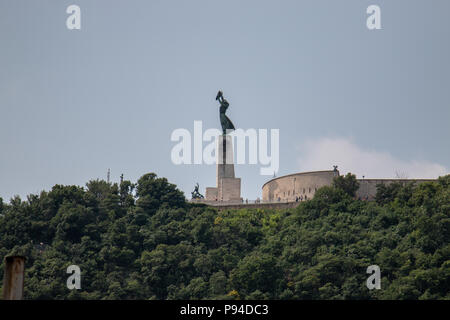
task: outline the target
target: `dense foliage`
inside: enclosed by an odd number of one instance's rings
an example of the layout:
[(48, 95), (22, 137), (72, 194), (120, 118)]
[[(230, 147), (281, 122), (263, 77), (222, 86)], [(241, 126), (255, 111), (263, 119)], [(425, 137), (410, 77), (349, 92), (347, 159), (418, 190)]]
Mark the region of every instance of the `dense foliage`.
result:
[[(25, 295), (27, 299), (331, 299), (450, 299), (450, 176), (442, 177), (437, 181), (417, 185), (393, 185), (380, 188), (375, 202), (367, 202), (354, 199), (354, 178), (350, 176), (340, 179), (332, 186), (319, 189), (313, 199), (301, 203), (297, 208), (281, 210), (246, 209), (217, 211), (210, 207), (186, 202), (183, 193), (165, 179), (147, 173), (135, 185), (125, 180), (119, 185), (97, 180), (88, 182), (86, 188), (55, 185), (51, 191), (29, 196), (26, 202), (17, 197), (7, 203), (0, 201), (0, 258), (10, 254), (22, 254), (27, 257), (26, 268)], [(367, 267), (375, 264), (381, 267), (381, 290), (370, 290), (366, 287)], [(82, 290), (68, 290), (66, 268), (74, 264), (81, 268)], [(1, 265), (0, 278), (4, 275)]]

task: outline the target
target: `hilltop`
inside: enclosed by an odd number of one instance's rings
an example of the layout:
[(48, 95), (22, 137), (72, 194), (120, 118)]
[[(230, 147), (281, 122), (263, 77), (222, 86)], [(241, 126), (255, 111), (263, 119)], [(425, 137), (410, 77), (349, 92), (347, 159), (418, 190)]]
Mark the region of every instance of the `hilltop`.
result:
[[(347, 177), (336, 184), (318, 189), (313, 199), (300, 203), (297, 208), (279, 209), (234, 209), (218, 211), (211, 207), (187, 202), (183, 193), (165, 179), (150, 173), (141, 177), (135, 184), (129, 181), (113, 184), (98, 180), (88, 182), (85, 187), (56, 185), (50, 191), (28, 196), (26, 200), (15, 197), (8, 203), (0, 202), (0, 258), (10, 254), (26, 255), (25, 299), (450, 299), (450, 175), (418, 185), (394, 184), (379, 188), (375, 202), (355, 200), (351, 189), (345, 188)], [(381, 290), (369, 290), (366, 286), (366, 268), (377, 264), (381, 270)], [(81, 290), (68, 290), (66, 267), (74, 264), (81, 268)], [(0, 279), (3, 275), (3, 264), (0, 269)]]

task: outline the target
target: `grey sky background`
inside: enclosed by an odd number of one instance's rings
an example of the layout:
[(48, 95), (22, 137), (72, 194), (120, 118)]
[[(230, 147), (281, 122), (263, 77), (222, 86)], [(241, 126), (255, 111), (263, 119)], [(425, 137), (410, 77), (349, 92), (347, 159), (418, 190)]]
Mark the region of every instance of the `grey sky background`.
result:
[[(450, 61), (450, 1), (311, 0), (307, 1), (269, 0), (112, 1), (108, 0), (46, 1), (0, 0), (0, 196), (6, 201), (15, 194), (22, 196), (50, 189), (54, 184), (74, 184), (83, 186), (89, 179), (106, 178), (107, 169), (111, 168), (111, 179), (118, 182), (120, 174), (133, 181), (148, 172), (154, 172), (179, 186), (189, 197), (195, 183), (199, 181), (201, 190), (215, 184), (215, 167), (205, 165), (177, 166), (171, 163), (170, 153), (175, 143), (169, 140), (173, 129), (185, 128), (193, 132), (193, 120), (202, 120), (204, 128), (220, 128), (218, 105), (214, 98), (220, 88), (231, 105), (227, 113), (237, 128), (280, 128), (280, 169), (278, 176), (303, 170), (330, 169), (337, 163), (343, 172), (352, 171), (361, 176), (393, 178), (396, 170), (406, 173), (410, 178), (435, 177), (449, 172), (450, 165)], [(259, 175), (259, 165), (241, 165), (235, 167), (236, 175), (242, 178), (242, 196), (253, 200), (261, 194), (261, 185), (272, 177)], [(371, 3), (381, 6), (382, 30), (368, 31), (366, 9)], [(66, 9), (71, 3), (81, 6), (81, 30), (68, 30)]]

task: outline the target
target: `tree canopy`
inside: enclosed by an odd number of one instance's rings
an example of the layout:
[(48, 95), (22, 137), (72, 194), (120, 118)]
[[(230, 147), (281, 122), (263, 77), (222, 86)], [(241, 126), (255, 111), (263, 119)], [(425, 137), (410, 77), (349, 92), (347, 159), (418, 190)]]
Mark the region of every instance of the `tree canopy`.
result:
[[(379, 188), (375, 202), (354, 199), (355, 181), (351, 176), (336, 180), (333, 186), (320, 188), (313, 199), (301, 203), (295, 209), (242, 209), (218, 211), (208, 206), (186, 202), (183, 193), (165, 179), (150, 173), (143, 176), (135, 183), (124, 180), (119, 185), (99, 180), (89, 181), (85, 187), (56, 185), (50, 191), (28, 196), (25, 201), (16, 196), (7, 203), (0, 200), (0, 257), (12, 254), (26, 255), (25, 299), (450, 299), (450, 176), (441, 177), (438, 181), (412, 185), (394, 185)], [(381, 270), (381, 290), (369, 290), (366, 286), (366, 268), (377, 264)], [(68, 265), (78, 265), (81, 270), (81, 290), (69, 290), (66, 286)], [(0, 269), (0, 280), (3, 276), (3, 263)]]

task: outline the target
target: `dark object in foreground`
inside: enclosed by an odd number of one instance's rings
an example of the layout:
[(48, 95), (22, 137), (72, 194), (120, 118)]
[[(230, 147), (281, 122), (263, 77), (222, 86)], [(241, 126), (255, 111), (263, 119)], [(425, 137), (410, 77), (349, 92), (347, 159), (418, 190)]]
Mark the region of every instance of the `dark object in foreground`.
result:
[(24, 281), (25, 257), (21, 256), (10, 256), (5, 258), (5, 266), (3, 284), (3, 296), (2, 294), (4, 300), (22, 300), (23, 297)]

